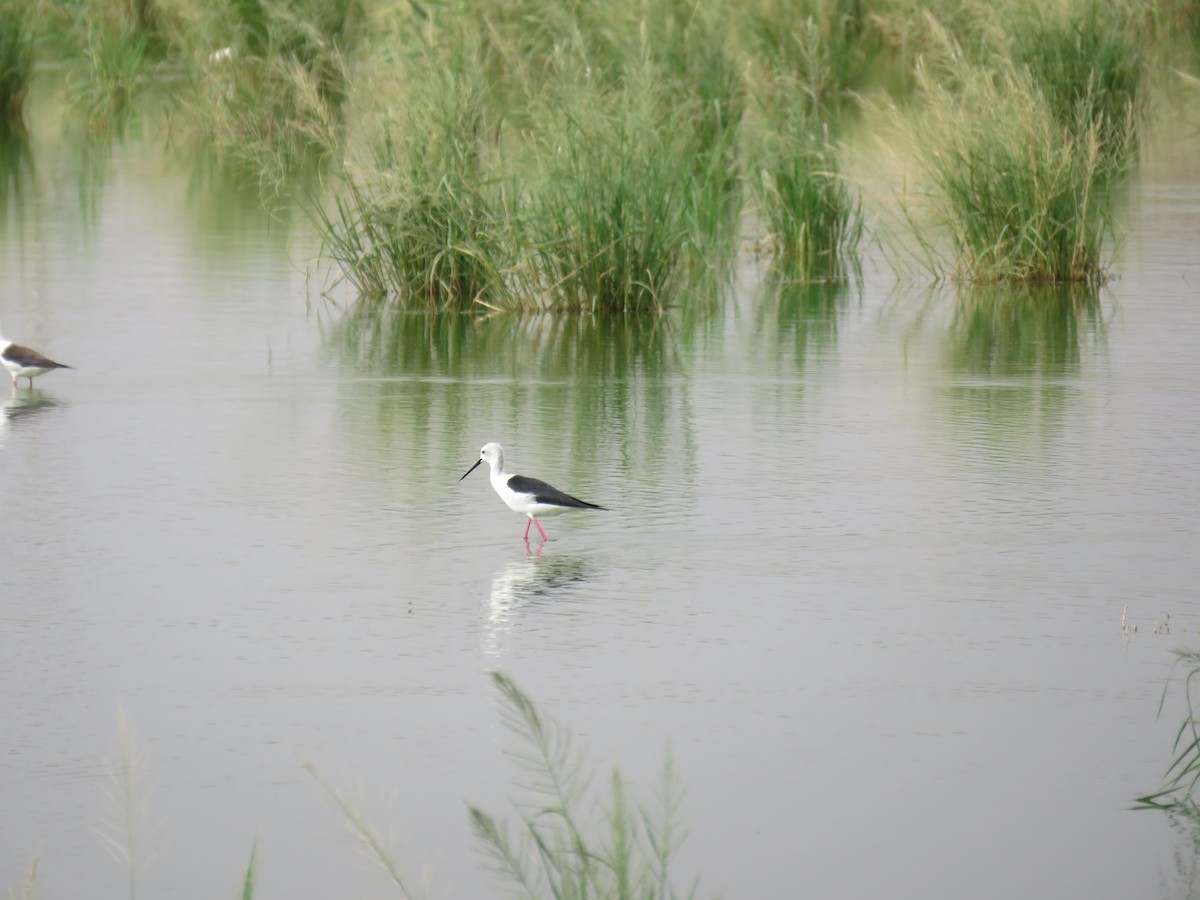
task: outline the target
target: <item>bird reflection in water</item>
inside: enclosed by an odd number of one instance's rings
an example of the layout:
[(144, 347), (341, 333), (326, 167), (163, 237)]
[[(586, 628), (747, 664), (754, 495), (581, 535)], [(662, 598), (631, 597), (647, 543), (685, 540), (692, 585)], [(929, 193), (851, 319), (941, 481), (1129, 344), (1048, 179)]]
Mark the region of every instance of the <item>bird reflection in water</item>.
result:
[(519, 628), (522, 621), (543, 612), (561, 614), (572, 608), (571, 601), (578, 598), (577, 587), (590, 579), (589, 562), (579, 557), (543, 556), (544, 543), (531, 548), (526, 541), (526, 557), (504, 565), (494, 577), (484, 612), (483, 650), (490, 658), (499, 659), (505, 654), (510, 636)]
[(36, 387), (18, 392), (14, 390), (11, 396), (4, 400), (0, 410), (0, 448), (4, 447), (10, 431), (26, 426), (38, 417), (60, 405), (60, 402)]

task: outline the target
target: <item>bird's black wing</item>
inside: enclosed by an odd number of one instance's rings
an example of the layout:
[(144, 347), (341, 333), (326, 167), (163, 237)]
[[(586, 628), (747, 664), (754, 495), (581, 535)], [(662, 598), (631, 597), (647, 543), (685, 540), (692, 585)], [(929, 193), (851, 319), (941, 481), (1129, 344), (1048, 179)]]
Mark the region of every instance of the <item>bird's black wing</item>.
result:
[(30, 368), (44, 368), (48, 369), (59, 368), (71, 368), (69, 366), (52, 361), (38, 352), (27, 347), (11, 344), (3, 352), (4, 358), (20, 366)]
[(531, 495), (536, 502), (568, 507), (598, 509), (602, 510), (607, 508), (584, 501), (567, 494), (540, 480), (520, 475), (515, 475), (508, 478), (507, 485), (516, 492)]

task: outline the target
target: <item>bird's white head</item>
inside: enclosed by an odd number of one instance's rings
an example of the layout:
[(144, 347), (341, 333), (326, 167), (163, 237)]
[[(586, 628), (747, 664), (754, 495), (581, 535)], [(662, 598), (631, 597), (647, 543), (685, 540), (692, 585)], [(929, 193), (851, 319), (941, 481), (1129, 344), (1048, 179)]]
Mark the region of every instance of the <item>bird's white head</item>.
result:
[(504, 461), (503, 449), (500, 444), (493, 442), (489, 442), (482, 447), (480, 453), (480, 460), (488, 462), (489, 466), (494, 469), (502, 470)]
[(499, 443), (490, 442), (481, 447), (480, 457), (472, 467), (460, 478), (460, 482), (484, 462), (488, 463), (493, 473), (502, 472), (504, 465), (503, 449)]

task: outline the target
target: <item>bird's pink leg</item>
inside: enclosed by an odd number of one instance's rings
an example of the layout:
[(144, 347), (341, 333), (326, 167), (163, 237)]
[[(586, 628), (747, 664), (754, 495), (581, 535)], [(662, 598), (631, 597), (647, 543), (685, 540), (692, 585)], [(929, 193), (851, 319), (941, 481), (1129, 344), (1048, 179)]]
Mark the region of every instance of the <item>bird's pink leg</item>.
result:
[[(543, 541), (549, 540), (546, 535), (539, 522), (535, 518), (531, 518), (532, 523), (537, 527), (538, 531), (541, 535)], [(528, 525), (527, 530), (528, 532)]]
[[(528, 536), (530, 525), (534, 521), (531, 517), (527, 522), (526, 528), (524, 534), (524, 538), (527, 542)], [(539, 528), (540, 531), (540, 525)]]

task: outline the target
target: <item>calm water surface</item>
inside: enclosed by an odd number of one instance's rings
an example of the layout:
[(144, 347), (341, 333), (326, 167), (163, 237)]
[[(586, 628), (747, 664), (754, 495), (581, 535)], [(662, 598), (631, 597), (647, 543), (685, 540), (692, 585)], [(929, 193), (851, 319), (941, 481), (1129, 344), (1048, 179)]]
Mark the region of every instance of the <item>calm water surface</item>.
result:
[[(879, 273), (860, 288), (776, 288), (747, 268), (736, 295), (719, 310), (651, 325), (538, 318), (357, 320), (309, 291), (307, 272), (318, 243), (302, 221), (264, 216), (228, 188), (134, 139), (88, 154), (39, 132), (8, 161), (0, 252), (0, 318), (8, 335), (76, 366), (11, 395), (0, 417), (0, 798), (0, 887), (17, 886), (35, 856), (44, 897), (124, 896), (129, 876), (98, 840), (123, 710), (142, 761), (144, 897), (231, 897), (257, 841), (261, 898), (392, 896), (305, 763), (374, 822), (406, 871), (435, 898), (505, 896), (469, 835), (467, 802), (508, 815), (518, 773), (485, 671), (500, 667), (569, 728), (602, 772), (613, 764), (647, 797), (669, 746), (687, 791), (678, 883), (701, 877), (701, 897), (1190, 897), (1194, 845), (1160, 816), (1128, 811), (1134, 796), (1158, 785), (1183, 708), (1177, 692), (1155, 719), (1176, 646), (1197, 645), (1200, 526), (1200, 166), (1186, 153), (1147, 154), (1112, 286), (1095, 297), (932, 291)], [(456, 484), (487, 440), (502, 441), (512, 465), (613, 510), (546, 520), (547, 545), (522, 543), (523, 521), (498, 502), (482, 471)]]

